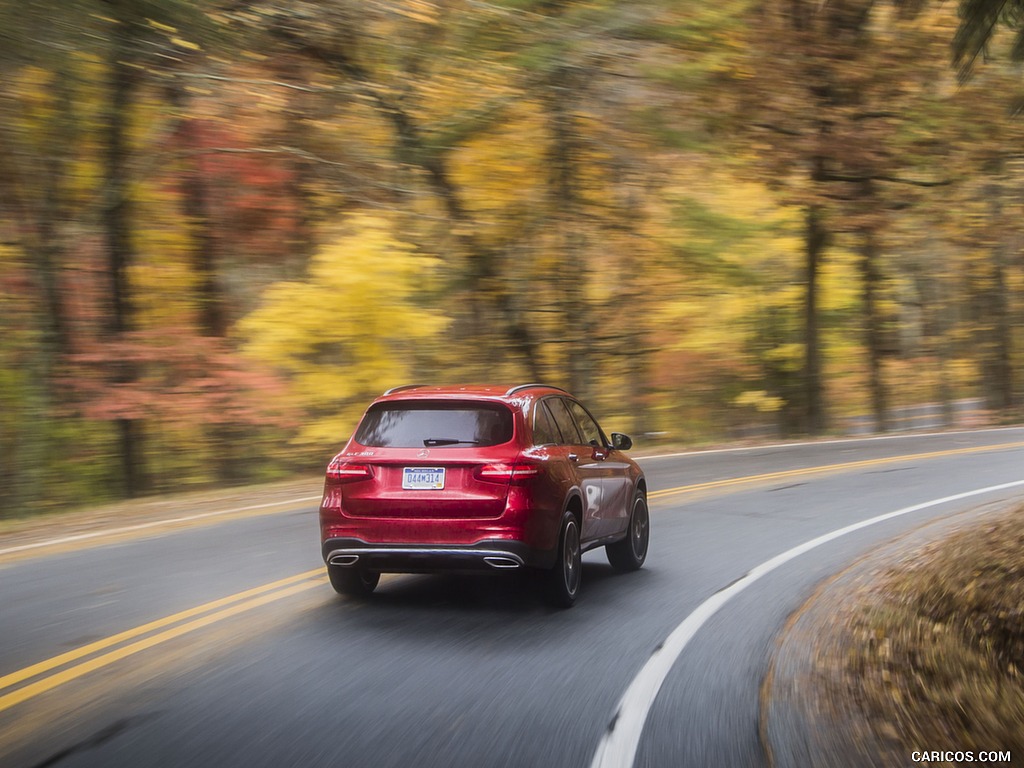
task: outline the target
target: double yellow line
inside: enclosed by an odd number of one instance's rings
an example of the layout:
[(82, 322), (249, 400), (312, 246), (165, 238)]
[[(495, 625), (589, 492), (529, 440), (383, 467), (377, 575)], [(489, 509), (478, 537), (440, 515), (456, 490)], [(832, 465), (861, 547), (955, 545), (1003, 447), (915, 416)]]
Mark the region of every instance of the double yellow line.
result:
[[(0, 713), (66, 683), (152, 647), (223, 620), (325, 584), (324, 568), (318, 568), (191, 608), (94, 642), (0, 677)], [(712, 481), (650, 492), (649, 497), (653, 500), (741, 485), (771, 482), (794, 477), (843, 471), (959, 455), (1012, 449), (1024, 447), (1024, 441), (825, 465)]]
[(769, 482), (796, 477), (852, 470), (915, 461), (1024, 447), (1024, 441), (929, 452), (819, 466), (718, 480), (650, 492), (647, 498), (654, 500), (728, 487)]
[[(323, 584), (326, 580), (322, 567), (213, 601), (157, 620), (88, 644), (1, 677), (0, 682), (0, 712), (8, 709), (63, 684), (147, 649), (225, 619)], [(21, 687), (15, 687), (34, 678), (40, 678)], [(59, 670), (50, 675), (39, 677), (54, 670)], [(83, 659), (80, 663), (68, 666)]]

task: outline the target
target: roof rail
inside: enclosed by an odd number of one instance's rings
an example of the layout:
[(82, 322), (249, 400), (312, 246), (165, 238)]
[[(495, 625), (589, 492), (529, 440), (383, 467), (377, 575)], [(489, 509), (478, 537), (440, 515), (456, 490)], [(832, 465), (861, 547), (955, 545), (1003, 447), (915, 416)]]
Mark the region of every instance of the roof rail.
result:
[(382, 396), (386, 396), (401, 391), (421, 387), (426, 385), (420, 384), (406, 384), (408, 385), (403, 385), (392, 388), (384, 392)]
[(512, 387), (505, 393), (505, 397), (508, 397), (520, 390), (536, 387), (541, 387), (558, 390), (567, 394), (571, 394), (568, 391), (560, 387), (539, 383), (531, 383), (529, 384), (523, 384)]

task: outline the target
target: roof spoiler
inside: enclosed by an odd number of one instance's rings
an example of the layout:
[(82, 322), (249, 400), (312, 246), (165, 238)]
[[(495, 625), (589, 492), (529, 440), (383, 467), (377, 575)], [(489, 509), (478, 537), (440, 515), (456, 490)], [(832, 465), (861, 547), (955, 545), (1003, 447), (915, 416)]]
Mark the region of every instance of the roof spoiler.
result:
[(566, 394), (570, 394), (568, 391), (562, 388), (550, 385), (539, 383), (532, 383), (528, 384), (523, 384), (512, 387), (505, 394), (506, 398), (518, 391), (525, 389), (537, 387), (542, 387), (557, 390), (565, 393)]
[(384, 392), (382, 396), (386, 396), (401, 391), (418, 388), (426, 385), (422, 384), (406, 384), (408, 385), (403, 385), (392, 388)]

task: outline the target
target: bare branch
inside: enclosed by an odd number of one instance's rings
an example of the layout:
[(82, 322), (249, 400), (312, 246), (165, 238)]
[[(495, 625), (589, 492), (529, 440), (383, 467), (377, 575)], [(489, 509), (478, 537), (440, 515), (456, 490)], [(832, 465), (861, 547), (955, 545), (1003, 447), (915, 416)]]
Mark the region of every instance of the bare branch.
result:
[(795, 130), (785, 128), (771, 124), (763, 123), (753, 123), (752, 127), (760, 128), (784, 135), (794, 137), (803, 137), (805, 134)]
[(922, 187), (934, 187), (947, 186), (954, 183), (954, 179), (933, 180), (923, 180), (909, 179), (881, 174), (854, 175), (831, 172), (825, 172), (821, 177), (820, 181), (836, 182), (859, 183), (874, 181), (901, 184)]
[(280, 81), (260, 79), (242, 78), (238, 78), (199, 73), (181, 73), (177, 76), (185, 78), (252, 85), (262, 85), (286, 88), (298, 91), (313, 93), (335, 92), (335, 88), (323, 88), (298, 85)]

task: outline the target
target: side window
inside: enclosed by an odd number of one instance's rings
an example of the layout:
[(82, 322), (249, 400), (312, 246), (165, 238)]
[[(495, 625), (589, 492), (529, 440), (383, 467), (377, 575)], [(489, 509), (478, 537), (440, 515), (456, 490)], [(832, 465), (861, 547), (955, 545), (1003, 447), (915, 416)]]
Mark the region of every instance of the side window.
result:
[(544, 401), (539, 401), (534, 408), (533, 441), (535, 445), (556, 444), (561, 443), (561, 436), (553, 418), (547, 406)]
[(569, 401), (569, 408), (580, 431), (583, 436), (584, 442), (596, 447), (602, 447), (606, 444), (599, 427), (594, 420), (579, 403), (573, 401)]
[(564, 401), (560, 398), (553, 397), (544, 401), (549, 405), (552, 414), (562, 436), (562, 442), (565, 444), (578, 445), (584, 443), (577, 429), (574, 421)]

